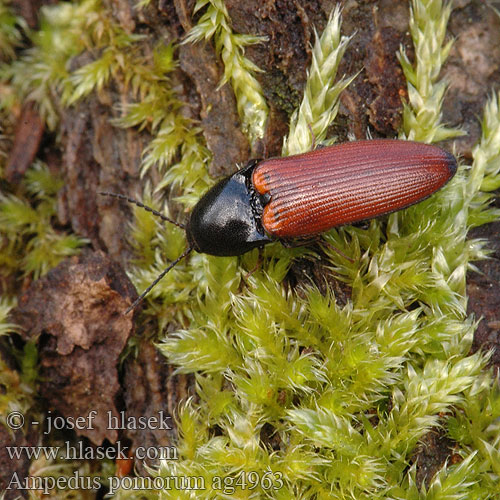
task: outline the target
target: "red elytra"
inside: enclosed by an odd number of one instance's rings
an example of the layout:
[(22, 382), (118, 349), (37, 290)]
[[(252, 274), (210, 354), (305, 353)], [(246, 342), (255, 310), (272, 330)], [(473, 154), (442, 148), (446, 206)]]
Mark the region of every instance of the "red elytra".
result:
[(457, 166), (455, 158), (449, 153), (436, 146), (408, 141), (383, 139), (349, 142), (293, 156), (277, 158), (261, 161), (255, 168), (252, 175), (252, 184), (259, 194), (270, 196), (270, 201), (263, 207), (262, 224), (265, 231), (275, 238), (285, 239), (302, 238), (323, 232), (333, 227), (369, 219), (399, 210), (421, 201), (439, 189), (455, 174)]

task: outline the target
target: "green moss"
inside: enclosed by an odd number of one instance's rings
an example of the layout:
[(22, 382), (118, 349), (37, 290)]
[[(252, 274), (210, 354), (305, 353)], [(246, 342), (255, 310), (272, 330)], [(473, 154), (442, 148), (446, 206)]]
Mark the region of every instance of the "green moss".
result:
[(324, 142), (328, 127), (334, 120), (338, 111), (340, 93), (351, 83), (355, 76), (335, 82), (338, 67), (349, 42), (350, 38), (341, 36), (340, 8), (336, 8), (332, 13), (322, 36), (318, 38), (313, 48), (311, 64), (301, 105), (291, 117), (289, 135), (283, 146), (283, 155), (289, 155), (309, 151), (315, 139), (318, 143)]
[[(103, 9), (99, 0), (85, 0), (77, 3), (62, 2), (56, 5), (42, 7), (41, 12), (41, 29), (31, 35), (32, 47), (24, 51), (23, 56), (0, 68), (0, 79), (9, 82), (16, 90), (19, 101), (27, 100), (35, 102), (42, 117), (51, 131), (55, 129), (58, 123), (58, 107), (62, 104), (71, 104), (95, 90), (99, 90), (109, 81), (110, 77), (120, 71), (129, 60), (126, 56), (133, 57), (134, 53), (130, 48), (141, 37), (137, 35), (130, 35), (114, 23)], [(70, 61), (90, 47), (101, 53), (100, 57), (72, 72), (70, 70)]]
[[(9, 432), (13, 432), (6, 420), (10, 412), (20, 412), (25, 416), (34, 403), (35, 389), (38, 377), (37, 366), (37, 350), (35, 344), (30, 342), (26, 343), (23, 350), (19, 351), (7, 342), (2, 343), (2, 354), (0, 358), (0, 385), (2, 389), (0, 395), (0, 422)], [(15, 300), (0, 296), (0, 337), (6, 337), (14, 333), (19, 333), (19, 327), (8, 320), (9, 313), (15, 304)], [(17, 361), (20, 368), (19, 370), (13, 369), (12, 361)], [(8, 355), (12, 358), (7, 360)]]
[[(152, 59), (140, 58), (131, 58), (128, 64), (124, 66), (121, 78), (131, 83), (137, 100), (123, 106), (121, 117), (112, 123), (123, 128), (134, 127), (147, 130), (154, 136), (144, 151), (141, 168), (142, 177), (153, 167), (161, 173), (162, 178), (155, 187), (155, 193), (164, 192), (165, 188), (182, 189), (182, 195), (176, 199), (188, 208), (193, 206), (200, 196), (212, 184), (205, 167), (211, 157), (201, 138), (201, 129), (179, 111), (182, 106), (171, 87), (168, 74), (176, 67), (173, 46), (160, 44), (156, 47)], [(143, 250), (148, 253), (148, 242), (144, 242)]]
[(20, 270), (26, 275), (30, 275), (36, 279), (58, 264), (64, 258), (78, 253), (80, 247), (86, 243), (85, 239), (58, 231), (51, 224), (52, 219), (56, 214), (56, 195), (61, 186), (61, 180), (54, 177), (45, 165), (40, 162), (35, 162), (33, 166), (28, 170), (21, 186), (23, 194), (17, 195), (9, 195), (0, 193), (0, 231), (5, 237), (1, 243), (2, 249), (0, 256), (0, 269), (3, 274), (15, 273)]
[(7, 0), (3, 0), (0, 3), (0, 54), (1, 60), (9, 60), (14, 58), (15, 54), (15, 49), (20, 46), (23, 32), (27, 30), (27, 25), (23, 18), (15, 15), (11, 8), (11, 2)]
[(225, 3), (221, 0), (197, 0), (193, 14), (205, 9), (197, 24), (191, 30), (186, 39), (186, 43), (192, 43), (203, 39), (207, 40), (214, 38), (216, 52), (221, 58), (224, 65), (224, 74), (220, 85), (230, 82), (235, 94), (239, 115), (242, 121), (242, 127), (252, 142), (264, 136), (265, 126), (268, 113), (268, 109), (260, 84), (252, 74), (261, 70), (244, 55), (245, 46), (266, 41), (261, 37), (234, 33), (230, 25), (230, 20)]
[(445, 41), (447, 24), (452, 8), (452, 3), (441, 0), (412, 0), (411, 5), (410, 30), (415, 51), (415, 66), (410, 62), (403, 47), (398, 55), (408, 86), (409, 103), (405, 104), (403, 116), (404, 120), (403, 128), (404, 136), (408, 139), (423, 142), (436, 142), (445, 140), (464, 134), (461, 130), (448, 128), (440, 123), (442, 103), (447, 86), (447, 82), (439, 79), (441, 68), (449, 53), (452, 46), (453, 40)]
[[(295, 259), (316, 257), (308, 247), (287, 249), (278, 244), (265, 246), (260, 263), (257, 249), (237, 259), (194, 255), (174, 268), (151, 292), (142, 319), (149, 326), (153, 317), (158, 323), (159, 348), (180, 372), (195, 374), (198, 399), (187, 400), (178, 410), (178, 461), (162, 461), (155, 474), (161, 477), (202, 476), (208, 490), (191, 492), (170, 490), (148, 492), (150, 497), (173, 498), (356, 498), (494, 498), (498, 493), (500, 392), (487, 367), (488, 356), (481, 352), (468, 357), (476, 322), (466, 315), (465, 276), (473, 261), (486, 256), (485, 242), (466, 239), (469, 228), (497, 219), (500, 213), (489, 207), (491, 191), (500, 185), (500, 113), (497, 96), (493, 96), (485, 108), (481, 141), (474, 150), (471, 168), (463, 165), (447, 187), (423, 203), (363, 227), (345, 227), (325, 233), (324, 263), (353, 290), (347, 305), (338, 305), (332, 290), (323, 295), (311, 285), (292, 292), (281, 284)], [(35, 100), (50, 126), (58, 124), (54, 95), (64, 106), (108, 86), (114, 79), (129, 86), (131, 98), (115, 125), (146, 130), (153, 136), (143, 158), (142, 175), (153, 169), (161, 174), (160, 188), (168, 187), (187, 212), (211, 182), (205, 170), (210, 157), (197, 126), (183, 116), (169, 76), (175, 67), (175, 46), (158, 44), (152, 58), (141, 55), (138, 38), (126, 35), (112, 24), (98, 2), (50, 6), (40, 31), (33, 35), (34, 47), (2, 72), (21, 96)], [(412, 2), (411, 32), (415, 47), (414, 66), (402, 51), (400, 58), (410, 91), (404, 114), (404, 137), (432, 142), (461, 133), (441, 124), (441, 108), (446, 85), (438, 76), (451, 46), (444, 38), (450, 8), (437, 0)], [(341, 36), (340, 15), (336, 10), (315, 46), (303, 101), (292, 119), (285, 152), (309, 151), (313, 140), (322, 141), (337, 112), (339, 95), (352, 78), (335, 81), (337, 69), (349, 39)], [(9, 233), (9, 243), (2, 254), (6, 267), (40, 275), (52, 264), (33, 250), (31, 259), (20, 258), (26, 248), (47, 244), (54, 203), (45, 168), (32, 168), (21, 197), (3, 197), (0, 223)], [(257, 70), (243, 57), (244, 45), (258, 40), (232, 33), (224, 3), (200, 0), (195, 8), (204, 10), (187, 43), (212, 37), (225, 66), (225, 80), (232, 83), (247, 132), (252, 139), (260, 136), (267, 111), (252, 73)], [(137, 256), (130, 274), (140, 291), (185, 248), (185, 235), (175, 227), (160, 228), (150, 214), (136, 209), (130, 238)], [(429, 430), (440, 427), (456, 442), (454, 452), (461, 462), (443, 466), (426, 488), (416, 482), (416, 465), (411, 465), (419, 441)], [(98, 56), (90, 63), (70, 72), (68, 61), (89, 47)], [(158, 209), (166, 209), (161, 193), (145, 182), (143, 199)], [(175, 333), (164, 336), (166, 323), (178, 325)], [(61, 37), (69, 43), (55, 44)]]

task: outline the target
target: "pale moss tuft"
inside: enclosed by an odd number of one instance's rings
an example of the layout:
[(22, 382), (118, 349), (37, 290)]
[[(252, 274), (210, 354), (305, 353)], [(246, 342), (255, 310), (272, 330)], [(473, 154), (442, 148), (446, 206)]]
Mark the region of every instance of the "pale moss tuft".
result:
[(463, 130), (448, 128), (440, 123), (442, 104), (447, 85), (446, 81), (439, 79), (441, 69), (449, 54), (453, 40), (445, 43), (446, 29), (452, 6), (451, 2), (447, 3), (442, 0), (411, 0), (410, 30), (415, 51), (415, 65), (411, 63), (402, 46), (398, 55), (407, 82), (409, 103), (404, 105), (403, 122), (404, 135), (406, 139), (424, 142), (437, 142), (453, 138), (463, 134)]
[[(17, 357), (20, 362), (20, 370), (12, 368), (12, 359), (7, 362), (7, 354), (5, 351), (0, 358), (0, 385), (2, 388), (0, 395), (0, 423), (9, 433), (13, 433), (12, 429), (7, 423), (6, 419), (10, 412), (15, 411), (25, 414), (28, 412), (34, 403), (35, 389), (38, 379), (37, 364), (37, 350), (35, 344), (27, 341), (22, 352), (14, 349), (10, 352), (11, 358)], [(4, 296), (0, 298), (0, 336), (8, 336), (14, 333), (19, 333), (21, 328), (9, 321), (9, 315), (12, 309), (16, 306), (17, 302), (14, 298)], [(8, 344), (4, 342), (3, 346), (4, 352)]]
[(27, 100), (36, 102), (40, 113), (50, 130), (55, 130), (59, 119), (59, 108), (61, 101), (65, 103), (72, 102), (94, 90), (98, 86), (105, 83), (111, 62), (108, 57), (85, 68), (81, 68), (72, 82), (69, 67), (70, 59), (80, 54), (87, 48), (92, 47), (100, 48), (117, 46), (128, 36), (118, 26), (113, 24), (98, 0), (85, 0), (79, 3), (66, 2), (51, 6), (44, 6), (41, 10), (41, 29), (33, 33), (32, 38), (33, 47), (24, 51), (21, 57), (9, 65), (2, 66), (0, 70), (0, 79), (9, 81), (17, 91), (19, 101)]
[(26, 21), (20, 16), (15, 15), (11, 8), (11, 1), (7, 0), (2, 0), (0, 3), (0, 60), (12, 60), (15, 56), (15, 51), (17, 47), (21, 46), (23, 33), (28, 31), (28, 27)]
[[(480, 142), (473, 148), (474, 167), (469, 178), (467, 189), (469, 198), (473, 198), (473, 206), (475, 210), (473, 214), (469, 214), (469, 224), (473, 226), (499, 219), (500, 213), (498, 209), (490, 208), (486, 208), (493, 197), (489, 193), (500, 187), (500, 111), (499, 103), (500, 92), (497, 94), (493, 94), (490, 100), (486, 103), (482, 125), (482, 134)], [(470, 219), (474, 216), (474, 220)]]
[(137, 57), (124, 67), (122, 78), (131, 86), (137, 102), (128, 103), (122, 106), (120, 118), (113, 120), (114, 125), (124, 128), (136, 127), (140, 130), (146, 129), (154, 136), (144, 150), (141, 166), (141, 176), (145, 176), (151, 168), (157, 169), (162, 177), (155, 187), (155, 192), (161, 192), (167, 187), (182, 189), (183, 194), (177, 199), (190, 209), (212, 182), (207, 173), (206, 166), (210, 158), (210, 154), (201, 138), (201, 129), (180, 112), (182, 105), (171, 87), (169, 74), (176, 66), (173, 44), (156, 46), (152, 60)]
[[(71, 105), (95, 91), (100, 92), (109, 82), (112, 76), (117, 77), (119, 73), (123, 73), (129, 67), (134, 63), (131, 56), (130, 50), (134, 43), (144, 38), (139, 35), (129, 35), (116, 26), (110, 25), (108, 28), (110, 35), (110, 39), (106, 41), (100, 57), (92, 62), (84, 65), (73, 72), (69, 75), (68, 80), (72, 87), (71, 92), (67, 91), (62, 97), (62, 103), (65, 105)], [(101, 48), (102, 40), (94, 48)]]
[(299, 109), (295, 111), (290, 120), (290, 131), (284, 142), (282, 152), (284, 156), (306, 152), (312, 149), (314, 141), (318, 143), (324, 141), (328, 127), (332, 124), (337, 114), (339, 105), (339, 95), (352, 81), (357, 75), (334, 82), (338, 68), (351, 37), (341, 36), (341, 19), (340, 10), (338, 6), (331, 15), (321, 37), (316, 36), (316, 41), (313, 48), (311, 66), (309, 70), (303, 99)]
[(136, 1), (135, 7), (138, 9), (143, 9), (147, 7), (151, 2), (151, 0), (140, 0)]
[[(185, 236), (183, 231), (174, 225), (162, 222), (159, 218), (138, 207), (132, 206), (134, 217), (129, 234), (129, 242), (136, 256), (129, 271), (129, 276), (138, 290), (145, 290), (162, 270), (166, 268), (171, 261), (176, 259), (185, 249)], [(145, 303), (148, 307), (146, 312), (157, 317), (161, 325), (172, 320), (174, 315), (181, 317), (181, 306), (186, 304), (195, 285), (191, 280), (185, 267), (186, 263), (181, 261), (169, 274), (154, 287)], [(159, 194), (153, 195), (150, 183), (146, 182), (140, 199), (147, 205), (161, 211), (163, 203)], [(171, 216), (164, 207), (167, 216)]]
[(195, 371), (202, 371), (208, 373), (216, 372), (217, 373), (231, 368), (232, 365), (240, 362), (237, 353), (232, 347), (230, 341), (228, 343), (227, 332), (210, 326), (203, 328), (178, 331), (170, 337), (168, 342), (160, 345), (160, 351), (166, 356), (175, 361), (175, 364), (179, 366), (177, 371), (181, 373), (191, 373)]
[(237, 34), (233, 32), (226, 6), (222, 0), (197, 0), (193, 14), (206, 7), (206, 10), (200, 18), (197, 24), (191, 30), (186, 38), (185, 43), (189, 43), (214, 38), (216, 52), (221, 58), (224, 64), (224, 75), (219, 85), (230, 82), (233, 88), (236, 97), (238, 113), (242, 122), (242, 127), (252, 143), (257, 139), (263, 137), (268, 113), (268, 108), (260, 84), (252, 74), (261, 71), (256, 65), (244, 56), (244, 50), (246, 46), (262, 42), (265, 38), (243, 34)]
[[(206, 168), (211, 156), (201, 137), (201, 128), (193, 126), (192, 122), (178, 113), (174, 113), (170, 122), (167, 118), (163, 123), (158, 132), (144, 151), (141, 173), (145, 173), (153, 165), (158, 166), (163, 174), (161, 181), (155, 187), (155, 192), (160, 192), (169, 186), (182, 189), (182, 193), (174, 199), (185, 205), (186, 209), (192, 208), (207, 189), (212, 185), (213, 181), (209, 176)], [(176, 155), (177, 150), (180, 154)]]
[(63, 258), (77, 254), (82, 246), (87, 243), (86, 239), (55, 230), (51, 224), (51, 220), (56, 214), (56, 195), (61, 186), (61, 180), (53, 176), (45, 164), (36, 161), (27, 172), (22, 185), (24, 195), (14, 195), (0, 194), (0, 231), (7, 237), (2, 243), (2, 251), (0, 255), (0, 266), (11, 272), (23, 271), (25, 275), (31, 275), (36, 279), (43, 275), (58, 264)]
[(34, 404), (36, 381), (31, 375), (37, 375), (36, 369), (37, 355), (36, 347), (32, 343), (25, 344), (24, 354), (18, 353), (23, 356), (22, 360), (24, 365), (21, 371), (14, 370), (5, 360), (3, 356), (0, 359), (0, 383), (3, 388), (0, 398), (0, 423), (6, 431), (13, 434), (13, 430), (7, 423), (6, 419), (10, 412), (19, 412), (26, 415)]
[(9, 313), (14, 306), (15, 305), (15, 301), (7, 297), (0, 297), (0, 337), (6, 335), (16, 332), (18, 332), (18, 326), (8, 321)]
[(430, 481), (429, 487), (422, 486), (421, 488), (417, 485), (416, 474), (416, 467), (412, 466), (409, 471), (408, 482), (404, 487), (394, 487), (390, 490), (391, 498), (406, 499), (418, 499), (423, 498), (447, 500), (467, 500), (471, 498), (480, 499), (494, 498), (486, 491), (480, 492), (481, 487), (477, 481), (471, 478), (477, 477), (479, 464), (476, 459), (475, 454), (471, 454), (464, 460), (455, 466), (451, 466), (447, 464), (440, 469)]

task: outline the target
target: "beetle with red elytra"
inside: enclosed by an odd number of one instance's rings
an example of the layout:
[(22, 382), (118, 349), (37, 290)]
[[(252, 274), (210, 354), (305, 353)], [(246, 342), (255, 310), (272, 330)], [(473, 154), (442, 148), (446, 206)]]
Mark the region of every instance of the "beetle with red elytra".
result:
[(222, 180), (209, 190), (196, 204), (186, 224), (180, 224), (135, 200), (119, 194), (104, 192), (100, 194), (119, 198), (135, 204), (184, 229), (188, 244), (181, 256), (171, 263), (125, 312), (130, 312), (175, 265), (192, 251), (219, 256), (236, 256), (273, 241), (281, 241), (291, 245), (295, 241), (311, 238), (334, 227), (371, 219), (397, 211), (424, 200), (446, 184), (456, 172), (457, 162), (453, 155), (436, 146), (416, 142), (387, 139), (378, 139), (343, 143), (292, 156), (251, 161), (243, 168)]

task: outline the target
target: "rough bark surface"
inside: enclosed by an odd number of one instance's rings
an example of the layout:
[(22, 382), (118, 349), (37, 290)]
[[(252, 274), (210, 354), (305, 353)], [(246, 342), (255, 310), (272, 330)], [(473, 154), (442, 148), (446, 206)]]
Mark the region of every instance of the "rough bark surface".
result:
[(37, 342), (39, 351), (40, 393), (47, 403), (48, 409), (57, 411), (62, 417), (74, 419), (96, 412), (91, 425), (83, 425), (76, 433), (90, 439), (93, 443), (101, 445), (106, 439), (112, 443), (118, 440), (118, 432), (109, 425), (109, 416), (117, 417), (119, 410), (115, 404), (121, 390), (118, 379), (118, 359), (133, 329), (132, 314), (126, 316), (122, 313), (135, 297), (135, 292), (124, 272), (103, 253), (84, 252), (81, 256), (66, 260), (42, 278), (34, 282), (20, 298), (19, 303), (13, 314), (14, 321), (23, 328), (23, 337)]

